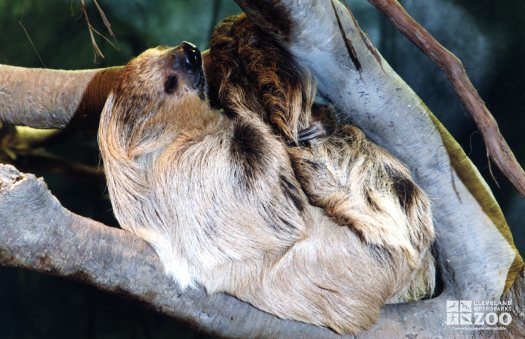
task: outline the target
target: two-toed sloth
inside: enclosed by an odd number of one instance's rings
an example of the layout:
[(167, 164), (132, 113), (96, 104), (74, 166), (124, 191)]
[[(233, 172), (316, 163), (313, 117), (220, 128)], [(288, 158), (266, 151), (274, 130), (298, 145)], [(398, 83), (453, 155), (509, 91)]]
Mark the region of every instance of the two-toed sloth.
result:
[(279, 45), (241, 16), (225, 21), (213, 35), (206, 77), (209, 86), (208, 99), (200, 52), (191, 44), (183, 43), (177, 47), (150, 49), (131, 61), (114, 87), (103, 110), (99, 132), (99, 142), (114, 212), (121, 226), (146, 240), (155, 248), (167, 272), (184, 288), (200, 283), (208, 293), (225, 292), (277, 316), (328, 327), (340, 333), (355, 333), (368, 328), (376, 321), (380, 307), (387, 302), (409, 301), (431, 294), (434, 286), (434, 262), (429, 251), (434, 235), (428, 198), (413, 181), (407, 168), (391, 155), (368, 140), (358, 128), (348, 125), (335, 125), (329, 109), (313, 104), (316, 86), (311, 77)]

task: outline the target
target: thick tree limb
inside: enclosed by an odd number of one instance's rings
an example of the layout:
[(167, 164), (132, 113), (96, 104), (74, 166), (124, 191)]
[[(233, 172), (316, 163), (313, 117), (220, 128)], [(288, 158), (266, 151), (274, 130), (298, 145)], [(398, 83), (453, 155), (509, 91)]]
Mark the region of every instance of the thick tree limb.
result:
[(525, 173), (499, 130), (497, 123), (469, 79), (460, 60), (443, 46), (427, 31), (408, 14), (397, 0), (368, 0), (391, 20), (398, 30), (402, 33), (444, 71), (459, 97), (476, 122), (487, 148), (487, 153), (495, 162), (499, 168), (521, 194), (525, 197)]
[(108, 95), (115, 77), (119, 74), (120, 67), (79, 71), (72, 71), (24, 68), (4, 65), (0, 65), (0, 121), (16, 125), (23, 125), (36, 128), (63, 128), (67, 126), (72, 126), (87, 130), (97, 130), (100, 112)]

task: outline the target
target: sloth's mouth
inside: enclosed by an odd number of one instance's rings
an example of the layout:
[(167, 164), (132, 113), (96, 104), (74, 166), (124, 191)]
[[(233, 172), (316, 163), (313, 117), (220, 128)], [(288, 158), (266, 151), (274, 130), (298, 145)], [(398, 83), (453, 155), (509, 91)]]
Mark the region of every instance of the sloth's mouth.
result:
[(194, 89), (197, 90), (199, 97), (203, 100), (205, 100), (205, 86), (206, 84), (203, 69), (202, 71), (202, 67), (199, 73), (196, 75), (193, 86)]

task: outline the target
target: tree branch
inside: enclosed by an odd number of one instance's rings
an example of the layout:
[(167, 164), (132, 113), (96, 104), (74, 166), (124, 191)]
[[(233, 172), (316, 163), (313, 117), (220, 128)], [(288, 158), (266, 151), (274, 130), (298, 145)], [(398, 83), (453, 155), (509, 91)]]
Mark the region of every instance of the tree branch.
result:
[(525, 173), (499, 130), (497, 123), (469, 79), (461, 61), (443, 46), (425, 29), (408, 14), (397, 0), (368, 0), (378, 9), (389, 18), (398, 30), (402, 33), (428, 57), (444, 71), (459, 97), (475, 121), (485, 142), (488, 156), (493, 159), (498, 167), (520, 193), (525, 197)]
[(98, 126), (99, 116), (103, 106), (114, 80), (118, 75), (121, 68), (117, 67), (78, 71), (73, 71), (25, 68), (5, 65), (0, 65), (0, 121), (37, 128), (62, 128), (69, 126), (85, 130), (96, 130)]

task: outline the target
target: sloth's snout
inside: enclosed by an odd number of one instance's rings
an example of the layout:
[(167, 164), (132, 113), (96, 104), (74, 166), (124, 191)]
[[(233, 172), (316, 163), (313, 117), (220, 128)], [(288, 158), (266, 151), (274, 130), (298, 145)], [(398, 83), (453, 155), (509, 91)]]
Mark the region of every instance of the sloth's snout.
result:
[(174, 70), (180, 71), (184, 72), (193, 88), (198, 90), (201, 92), (204, 86), (204, 78), (202, 64), (201, 52), (194, 44), (184, 41), (174, 49), (174, 57), (172, 66)]
[(191, 43), (183, 41), (180, 45), (183, 51), (185, 58), (185, 64), (191, 69), (198, 69), (200, 70), (202, 66), (202, 62), (201, 53), (199, 49), (194, 45)]
[(174, 69), (179, 70), (183, 70), (187, 72), (196, 73), (202, 70), (202, 60), (200, 50), (194, 45), (188, 42), (183, 42), (175, 48), (175, 56), (173, 66)]

